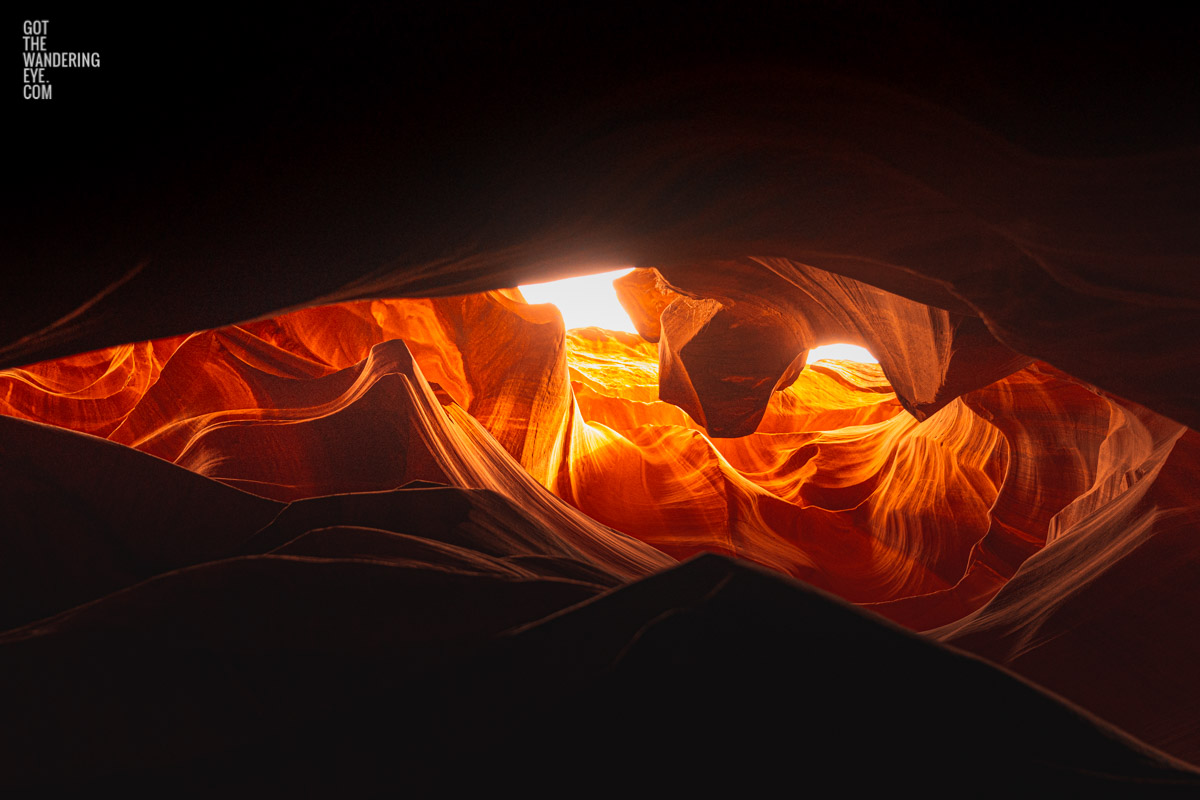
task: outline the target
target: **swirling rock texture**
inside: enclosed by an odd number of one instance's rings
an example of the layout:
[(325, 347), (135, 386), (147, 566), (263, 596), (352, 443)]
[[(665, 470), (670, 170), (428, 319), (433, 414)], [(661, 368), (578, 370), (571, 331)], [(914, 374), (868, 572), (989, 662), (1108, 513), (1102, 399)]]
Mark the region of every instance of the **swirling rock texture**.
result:
[[(14, 180), (24, 202), (5, 241), (5, 262), (19, 266), (0, 318), (0, 547), (5, 785), (146, 790), (480, 791), (514, 779), (533, 794), (573, 794), (657, 782), (662, 790), (748, 791), (784, 779), (861, 786), (1195, 789), (1200, 785), (1200, 652), (1187, 633), (1200, 617), (1198, 382), (1200, 120), (1186, 99), (1198, 70), (1187, 26), (1168, 26), (1150, 51), (1092, 50), (1126, 22), (1101, 16), (1045, 49), (1009, 53), (1007, 26), (840, 5), (722, 26), (713, 18), (613, 17), (512, 27), (494, 11), (403, 19), (356, 7), (325, 16), (243, 23), (264, 47), (250, 82), (197, 82), (178, 58), (162, 77), (173, 90), (147, 138), (133, 98), (110, 93), (23, 114), (22, 138), (33, 154)], [(525, 304), (513, 285), (619, 263), (641, 266), (617, 285), (639, 333), (565, 329), (554, 308)], [(839, 340), (868, 346), (880, 365), (805, 361), (810, 348)], [(309, 67), (317, 52), (366, 68), (355, 85), (333, 85)], [(185, 54), (223, 39), (221, 30), (194, 19), (165, 46)], [(62, 147), (95, 102), (119, 123)], [(946, 39), (927, 66), (910, 48)], [(796, 46), (795, 30), (833, 33)]]

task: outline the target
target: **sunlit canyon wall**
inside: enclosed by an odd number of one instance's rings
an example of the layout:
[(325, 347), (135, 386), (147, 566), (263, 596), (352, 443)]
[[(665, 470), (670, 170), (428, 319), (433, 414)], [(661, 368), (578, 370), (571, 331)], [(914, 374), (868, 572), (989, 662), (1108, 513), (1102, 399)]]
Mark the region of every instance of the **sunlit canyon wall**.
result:
[[(1194, 607), (1199, 589), (1183, 578), (1197, 553), (1188, 525), (1200, 508), (1191, 491), (1200, 439), (1177, 423), (1002, 347), (971, 320), (813, 269), (787, 263), (793, 288), (756, 298), (734, 292), (682, 295), (655, 270), (636, 270), (617, 284), (643, 335), (588, 328), (566, 332), (554, 307), (526, 305), (516, 290), (436, 299), (382, 299), (316, 307), (238, 326), (111, 348), (2, 372), (4, 414), (93, 435), (279, 504), (434, 485), (484, 491), (517, 509), (519, 530), (473, 531), (468, 541), (513, 574), (566, 576), (614, 586), (704, 551), (748, 559), (1017, 670), (1182, 758), (1196, 759), (1195, 698), (1181, 688), (1200, 661), (1168, 644), (1175, 609)], [(44, 572), (10, 558), (4, 588), (9, 625), (25, 622), (142, 578), (112, 558), (90, 561), (86, 542), (30, 542), (23, 546), (43, 557)], [(281, 552), (373, 552), (369, 527), (314, 530)], [(802, 367), (809, 346), (846, 338), (870, 346), (882, 363), (822, 362)], [(726, 280), (739, 274), (772, 280), (761, 262), (721, 265)], [(177, 542), (138, 543), (178, 562), (196, 558)], [(404, 558), (433, 545), (389, 544)], [(483, 556), (439, 553), (459, 567)], [(12, 422), (10, 437), (46, 435)], [(1118, 659), (1103, 655), (1114, 639), (1126, 641)], [(82, 549), (60, 564), (61, 547)]]

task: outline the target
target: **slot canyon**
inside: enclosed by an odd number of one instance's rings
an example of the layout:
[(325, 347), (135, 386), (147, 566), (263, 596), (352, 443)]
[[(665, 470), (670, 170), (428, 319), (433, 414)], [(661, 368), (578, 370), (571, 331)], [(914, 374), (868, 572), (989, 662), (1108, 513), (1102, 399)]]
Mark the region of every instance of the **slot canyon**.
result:
[[(51, 105), (18, 109), (21, 146), (3, 246), (10, 274), (0, 317), (0, 704), (4, 709), (0, 786), (184, 793), (468, 794), (504, 787), (541, 797), (604, 793), (914, 790), (982, 796), (1006, 790), (1197, 792), (1200, 777), (1200, 197), (1200, 69), (1191, 26), (1167, 19), (1135, 39), (1115, 12), (1086, 21), (1042, 21), (1037, 42), (1013, 49), (1015, 18), (968, 20), (918, 7), (819, 3), (726, 22), (724, 12), (610, 11), (580, 18), (510, 17), (501, 8), (416, 15), (353, 3), (334, 13), (180, 21), (152, 31), (145, 20), (92, 11), (51, 23), (105, 52), (105, 72), (64, 76)], [(629, 266), (612, 284), (635, 329), (568, 328), (556, 307), (527, 302), (518, 286)], [(215, 45), (245, 36), (260, 44), (242, 66), (205, 59)], [(810, 350), (839, 342), (865, 347), (879, 363), (809, 359)], [(154, 111), (130, 81), (153, 61)], [(356, 68), (352, 86), (334, 76), (332, 62)], [(142, 68), (121, 62), (138, 42)]]

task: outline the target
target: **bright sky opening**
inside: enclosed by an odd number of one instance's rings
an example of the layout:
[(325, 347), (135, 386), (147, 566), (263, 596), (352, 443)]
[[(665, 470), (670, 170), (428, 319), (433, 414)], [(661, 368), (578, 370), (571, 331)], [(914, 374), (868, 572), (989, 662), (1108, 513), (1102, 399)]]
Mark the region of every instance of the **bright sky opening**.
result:
[(519, 286), (521, 293), (529, 304), (550, 303), (556, 305), (562, 314), (566, 328), (597, 327), (613, 331), (636, 332), (631, 319), (619, 302), (612, 284), (614, 280), (631, 272), (632, 268), (617, 270), (543, 283)]
[[(536, 284), (523, 285), (519, 288), (526, 301), (532, 304), (550, 303), (557, 306), (563, 317), (566, 328), (597, 327), (608, 330), (636, 333), (632, 321), (618, 300), (611, 282), (631, 272), (632, 267), (618, 270)], [(843, 360), (864, 363), (878, 363), (869, 351), (859, 346), (847, 344), (832, 344), (811, 349), (808, 356), (808, 364), (820, 360)]]
[(878, 363), (877, 359), (866, 349), (856, 345), (840, 343), (820, 346), (810, 350), (807, 359), (807, 364), (822, 360), (840, 360), (871, 364)]

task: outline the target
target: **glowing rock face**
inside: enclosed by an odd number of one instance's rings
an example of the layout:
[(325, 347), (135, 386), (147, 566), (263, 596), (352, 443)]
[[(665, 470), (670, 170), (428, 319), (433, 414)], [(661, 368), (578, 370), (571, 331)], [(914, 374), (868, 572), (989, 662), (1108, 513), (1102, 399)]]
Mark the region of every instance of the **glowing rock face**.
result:
[(919, 420), (928, 417), (962, 394), (1006, 376), (1032, 362), (996, 341), (978, 318), (925, 305), (857, 281), (783, 259), (745, 259), (671, 273), (693, 296), (680, 295), (655, 271), (640, 270), (617, 281), (619, 291), (642, 335), (662, 344), (661, 396), (685, 409), (717, 436), (741, 436), (755, 431), (771, 394), (795, 381), (811, 348), (836, 342), (864, 344), (877, 357), (901, 404)]
[[(659, 400), (659, 366), (677, 363), (670, 346), (590, 328), (565, 333), (554, 309), (524, 305), (516, 295), (493, 293), (451, 299), (370, 301), (304, 310), (264, 322), (63, 360), (35, 369), (55, 391), (20, 395), (10, 411), (35, 420), (86, 429), (254, 494), (285, 501), (336, 493), (388, 490), (416, 480), (466, 487), (495, 487), (495, 466), (470, 437), (478, 423), (537, 481), (592, 518), (680, 559), (705, 550), (749, 559), (801, 578), (920, 629), (948, 623), (983, 604), (1046, 539), (1052, 516), (1092, 486), (1110, 403), (1061, 377), (1030, 370), (948, 403), (921, 424), (903, 409), (878, 366), (844, 363), (806, 368), (761, 409), (757, 385), (735, 380), (729, 394), (760, 420), (757, 433), (735, 439), (713, 436), (677, 406)], [(105, 380), (126, 375), (119, 401), (110, 399)], [(742, 346), (755, 331), (740, 327), (725, 338)], [(11, 384), (28, 388), (27, 371), (8, 374)], [(785, 348), (777, 368), (784, 371), (796, 356)]]
[[(959, 405), (922, 427), (901, 409), (892, 392), (882, 391), (879, 369), (865, 365), (815, 366), (805, 370), (789, 388), (773, 395), (760, 433), (737, 439), (710, 438), (673, 405), (646, 401), (640, 385), (626, 389), (619, 373), (653, 375), (652, 345), (627, 345), (596, 330), (571, 333), (573, 370), (591, 378), (579, 403), (582, 418), (591, 423), (573, 438), (570, 472), (559, 484), (559, 493), (592, 516), (681, 558), (705, 550), (740, 556), (785, 571), (859, 602), (941, 590), (957, 582), (973, 540), (981, 536), (1008, 456), (996, 431)], [(614, 368), (606, 385), (595, 384), (597, 352), (603, 352)], [(910, 472), (923, 470), (923, 480), (908, 480)]]
[[(436, 484), (489, 493), (519, 512), (477, 505), (473, 519), (518, 512), (523, 521), (454, 528), (475, 556), (350, 526), (306, 533), (280, 550), (304, 556), (347, 551), (429, 559), (456, 569), (514, 570), (530, 579), (582, 579), (591, 587), (617, 585), (703, 551), (742, 557), (794, 576), (913, 628), (1008, 664), (1181, 754), (1194, 755), (1197, 737), (1178, 733), (1192, 707), (1183, 701), (1170, 729), (1105, 696), (1116, 678), (1079, 683), (1046, 660), (1087, 663), (1087, 638), (1057, 635), (1088, 623), (1074, 620), (1092, 597), (1097, 576), (1167, 545), (1180, 514), (1194, 517), (1197, 503), (1182, 487), (1195, 474), (1197, 445), (1183, 427), (1136, 406), (1107, 397), (1051, 368), (1016, 356), (971, 329), (972, 322), (807, 270), (808, 288), (845, 316), (798, 329), (777, 307), (800, 301), (777, 292), (765, 300), (684, 298), (653, 271), (638, 270), (619, 283), (639, 325), (660, 342), (592, 328), (565, 332), (554, 308), (529, 306), (510, 291), (441, 299), (364, 301), (312, 308), (241, 326), (95, 352), (0, 373), (6, 415), (92, 433), (264, 499), (240, 513), (261, 527), (285, 503), (330, 503), (334, 497), (386, 499), (397, 487)], [(7, 587), (17, 623), (135, 581), (146, 568), (115, 564), (102, 570), (63, 572), (76, 590), (30, 585), (14, 573)], [(828, 362), (803, 367), (803, 350), (846, 331), (861, 303), (875, 303), (874, 329), (853, 335), (880, 355), (880, 365)], [(167, 548), (146, 563), (189, 564), (210, 552), (146, 542), (132, 549)], [(750, 435), (716, 437), (690, 411), (739, 430), (754, 422)], [(1167, 681), (1180, 681), (1193, 661), (1168, 661), (1157, 667)], [(1192, 590), (1170, 582), (1148, 588), (1177, 603)], [(408, 491), (393, 506), (421, 516)], [(516, 557), (529, 567), (486, 560)], [(31, 432), (13, 427), (11, 443)]]
[[(658, 347), (637, 338), (587, 328), (565, 335), (555, 312), (496, 294), (430, 301), (377, 301), (305, 310), (269, 321), (194, 335), (175, 348), (134, 400), (114, 407), (111, 419), (86, 418), (89, 425), (112, 430), (107, 437), (254, 494), (285, 501), (336, 493), (386, 490), (419, 480), (468, 487), (488, 486), (492, 468), (461, 438), (478, 422), (538, 481), (593, 518), (680, 559), (704, 550), (744, 557), (799, 577), (857, 602), (878, 602), (948, 590), (969, 566), (972, 546), (983, 536), (1008, 458), (999, 434), (959, 403), (922, 426), (904, 412), (874, 366), (824, 365), (807, 369), (785, 390), (773, 394), (759, 434), (739, 439), (711, 438), (678, 407), (658, 400)], [(101, 359), (92, 354), (58, 369), (90, 387), (96, 383), (82, 368), (102, 369)], [(425, 374), (436, 384), (448, 411), (429, 405)], [(114, 370), (125, 364), (124, 350), (112, 352)], [(410, 349), (421, 369), (406, 366)]]

